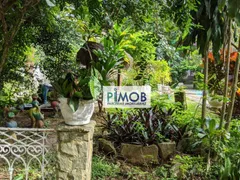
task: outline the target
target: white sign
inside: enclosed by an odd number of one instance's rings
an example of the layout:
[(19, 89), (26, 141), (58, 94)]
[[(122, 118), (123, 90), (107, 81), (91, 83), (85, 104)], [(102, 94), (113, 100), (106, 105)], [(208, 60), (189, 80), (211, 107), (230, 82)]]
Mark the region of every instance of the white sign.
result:
[(151, 87), (149, 86), (104, 86), (103, 89), (103, 107), (106, 108), (150, 108), (151, 106)]

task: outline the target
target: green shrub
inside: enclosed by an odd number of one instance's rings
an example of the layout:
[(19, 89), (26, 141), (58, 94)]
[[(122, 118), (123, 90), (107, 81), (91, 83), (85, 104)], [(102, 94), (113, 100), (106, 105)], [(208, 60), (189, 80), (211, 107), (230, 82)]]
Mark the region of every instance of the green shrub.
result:
[[(206, 174), (206, 170), (205, 168), (206, 166), (204, 162), (202, 157), (197, 157), (186, 155), (182, 156), (178, 155), (176, 155), (173, 160), (173, 164), (176, 168), (175, 167), (175, 172), (173, 172), (171, 174), (179, 179), (194, 179), (198, 177), (204, 178)], [(173, 171), (173, 167), (172, 170)]]
[(240, 146), (240, 141), (239, 143), (240, 135), (240, 124), (239, 120), (232, 120), (231, 125), (230, 134), (230, 138), (224, 141), (220, 141), (217, 143), (215, 143), (214, 148), (218, 156), (219, 157), (215, 163), (216, 164), (218, 165), (218, 169), (211, 169), (211, 174), (213, 174), (217, 175), (220, 179), (224, 180), (225, 179), (231, 179), (236, 180), (240, 178), (240, 150), (239, 152)]
[(167, 84), (171, 82), (171, 77), (170, 68), (167, 62), (168, 61), (162, 60), (150, 60), (152, 61), (148, 61), (148, 65), (146, 70), (149, 75), (150, 75), (150, 85), (155, 88), (157, 88), (157, 84)]
[(155, 170), (156, 177), (157, 176), (161, 178), (168, 178), (169, 176), (169, 169), (165, 168), (167, 167), (161, 166), (159, 168), (158, 166)]
[(92, 165), (92, 179), (104, 179), (112, 177), (116, 177), (120, 170), (119, 166), (116, 165), (108, 162), (104, 160), (105, 159), (98, 156), (93, 156)]
[(161, 107), (155, 106), (151, 108), (138, 109), (134, 110), (130, 109), (126, 111), (121, 109), (117, 110), (112, 113), (108, 113), (105, 118), (104, 129), (109, 132), (108, 138), (112, 141), (119, 145), (122, 143), (132, 143), (137, 144), (148, 145), (171, 140), (178, 142), (184, 132), (180, 132), (180, 131), (172, 122), (172, 116), (175, 111), (173, 108), (166, 109)]

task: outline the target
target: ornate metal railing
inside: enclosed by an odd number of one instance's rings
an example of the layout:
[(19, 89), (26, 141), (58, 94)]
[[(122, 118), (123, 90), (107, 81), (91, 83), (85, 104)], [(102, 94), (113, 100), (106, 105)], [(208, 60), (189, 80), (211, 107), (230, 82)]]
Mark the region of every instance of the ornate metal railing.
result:
[(19, 170), (23, 174), (23, 178), (27, 180), (27, 179), (31, 179), (29, 173), (29, 172), (32, 169), (33, 163), (35, 168), (37, 168), (40, 172), (40, 177), (37, 178), (45, 179), (46, 175), (45, 168), (48, 163), (46, 156), (49, 149), (54, 149), (54, 144), (56, 144), (56, 134), (54, 129), (41, 129), (19, 128), (0, 128), (0, 168), (5, 167), (8, 172), (4, 174), (0, 174), (0, 179), (8, 179), (12, 180), (14, 177), (19, 175)]

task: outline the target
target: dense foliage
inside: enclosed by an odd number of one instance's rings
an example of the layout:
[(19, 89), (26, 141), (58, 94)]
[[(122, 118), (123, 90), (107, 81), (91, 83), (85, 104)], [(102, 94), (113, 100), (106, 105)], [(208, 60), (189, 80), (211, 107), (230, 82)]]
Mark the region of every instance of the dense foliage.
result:
[[(109, 110), (105, 118), (104, 128), (109, 134), (108, 138), (118, 146), (121, 142), (148, 145), (166, 141), (176, 141), (180, 154), (174, 157), (171, 162), (172, 168), (162, 166), (154, 173), (161, 178), (202, 179), (239, 179), (240, 175), (239, 147), (240, 127), (239, 120), (232, 120), (232, 114), (239, 114), (240, 98), (239, 69), (240, 59), (239, 55), (240, 47), (234, 44), (239, 40), (240, 4), (238, 0), (215, 0), (209, 1), (187, 0), (87, 0), (1, 0), (0, 5), (0, 112), (7, 108), (6, 105), (15, 106), (19, 101), (26, 103), (30, 102), (30, 96), (37, 91), (38, 85), (34, 76), (34, 69), (38, 66), (54, 86), (54, 88), (64, 96), (71, 99), (71, 106), (75, 111), (79, 99), (96, 99), (101, 85), (144, 85), (149, 84), (155, 91), (158, 84), (168, 84), (174, 86), (185, 79), (187, 70), (194, 71), (198, 87), (204, 90), (202, 118), (198, 109), (181, 110), (178, 105), (167, 95), (153, 96), (152, 108), (141, 109)], [(96, 57), (96, 61), (87, 62), (92, 67), (90, 71), (81, 69), (82, 65), (76, 62), (77, 53), (81, 47), (88, 52), (87, 46), (88, 42), (97, 43), (103, 48), (89, 52)], [(116, 177), (119, 171), (118, 167), (104, 164), (96, 156), (93, 174), (100, 177), (109, 176)], [(223, 102), (220, 119), (217, 113), (213, 115), (206, 108), (207, 92), (213, 95), (220, 95)], [(111, 167), (115, 169), (114, 173), (109, 173)], [(178, 174), (173, 171), (174, 167), (178, 169)], [(205, 67), (200, 67), (201, 61)], [(100, 172), (98, 168), (106, 170)]]

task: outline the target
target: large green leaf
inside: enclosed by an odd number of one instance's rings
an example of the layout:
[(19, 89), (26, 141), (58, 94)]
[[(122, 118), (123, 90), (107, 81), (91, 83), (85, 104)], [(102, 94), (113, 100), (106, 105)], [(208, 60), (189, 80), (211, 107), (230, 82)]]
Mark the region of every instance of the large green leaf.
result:
[(205, 137), (207, 135), (203, 133), (198, 133), (197, 136), (201, 139)]
[(67, 80), (65, 80), (62, 87), (63, 91), (65, 97), (70, 97), (73, 90), (73, 85)]
[(89, 86), (92, 97), (95, 99), (98, 97), (101, 91), (101, 85), (98, 79), (94, 76), (92, 76), (89, 82)]
[(47, 5), (51, 7), (54, 7), (56, 5), (52, 2), (54, 1), (46, 0)]
[(82, 92), (77, 91), (77, 92), (74, 93), (73, 97), (82, 98), (83, 96)]
[(208, 129), (210, 134), (213, 134), (215, 132), (216, 128), (216, 120), (214, 119), (209, 119), (211, 120), (207, 120), (206, 123)]
[(70, 98), (69, 101), (69, 105), (73, 112), (74, 112), (78, 109), (79, 103), (79, 99), (74, 97), (75, 98)]
[(212, 34), (212, 29), (210, 27), (207, 32), (207, 43), (210, 39)]
[(219, 0), (218, 3), (219, 1), (218, 5), (219, 3), (218, 7), (219, 11), (223, 11), (224, 7), (226, 4), (226, 0)]

